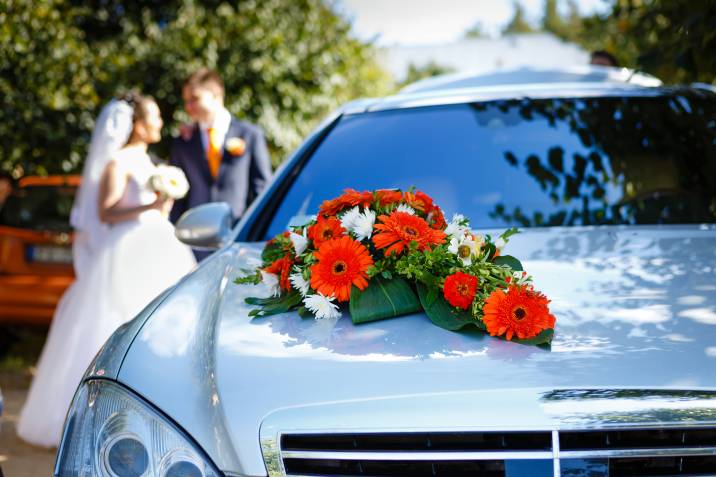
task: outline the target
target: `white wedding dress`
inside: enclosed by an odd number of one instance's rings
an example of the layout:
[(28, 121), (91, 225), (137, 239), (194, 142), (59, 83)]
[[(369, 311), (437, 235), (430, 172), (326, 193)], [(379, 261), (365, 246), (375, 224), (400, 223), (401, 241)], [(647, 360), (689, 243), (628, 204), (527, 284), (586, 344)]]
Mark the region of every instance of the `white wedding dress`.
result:
[[(114, 224), (110, 227), (104, 240), (87, 268), (64, 294), (56, 310), (46, 342), (37, 366), (37, 372), (32, 384), (17, 427), (18, 435), (27, 442), (45, 447), (58, 446), (65, 417), (75, 390), (88, 366), (103, 344), (118, 327), (132, 318), (159, 293), (173, 284), (197, 265), (190, 249), (175, 238), (173, 225), (157, 210), (153, 209), (142, 213), (137, 219)], [(119, 204), (122, 208), (152, 203), (156, 196), (146, 185), (156, 168), (146, 153), (135, 148), (125, 148), (115, 155), (116, 164), (128, 177), (127, 185)]]

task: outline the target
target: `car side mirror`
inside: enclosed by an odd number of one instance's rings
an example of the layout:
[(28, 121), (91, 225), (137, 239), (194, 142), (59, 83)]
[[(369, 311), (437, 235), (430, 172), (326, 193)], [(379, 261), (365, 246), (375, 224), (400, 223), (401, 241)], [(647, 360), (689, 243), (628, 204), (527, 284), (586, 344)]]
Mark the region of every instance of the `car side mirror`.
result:
[(224, 202), (212, 202), (195, 207), (182, 214), (176, 224), (175, 235), (179, 240), (195, 249), (202, 250), (216, 250), (227, 244), (231, 238), (232, 212), (230, 206)]

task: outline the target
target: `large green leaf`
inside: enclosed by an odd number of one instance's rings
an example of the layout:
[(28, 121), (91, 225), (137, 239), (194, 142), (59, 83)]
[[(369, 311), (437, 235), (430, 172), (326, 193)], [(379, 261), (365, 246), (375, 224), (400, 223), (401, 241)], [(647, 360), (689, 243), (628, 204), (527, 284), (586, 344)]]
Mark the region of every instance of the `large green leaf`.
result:
[(263, 298), (249, 297), (244, 300), (248, 304), (259, 307), (249, 311), (249, 316), (254, 317), (263, 317), (286, 312), (300, 304), (302, 299), (301, 295), (295, 291), (275, 297)]
[(352, 321), (356, 324), (394, 317), (416, 312), (421, 309), (421, 305), (408, 282), (400, 278), (395, 278), (388, 280), (380, 276), (374, 276), (370, 281), (368, 287), (362, 291), (355, 287), (352, 288), (349, 305)]
[(536, 336), (532, 338), (526, 339), (520, 339), (512, 337), (514, 338), (511, 340), (521, 344), (532, 345), (550, 345), (554, 335), (554, 329), (545, 329)]
[(469, 311), (458, 311), (453, 307), (438, 293), (437, 297), (430, 296), (430, 288), (418, 282), (417, 288), (420, 301), (429, 319), (436, 325), (442, 328), (452, 331), (456, 331), (470, 325), (475, 326), (479, 329), (484, 330), (484, 326), (482, 322), (472, 317)]
[(516, 258), (510, 255), (501, 255), (493, 259), (493, 263), (496, 265), (503, 266), (505, 265), (510, 267), (513, 271), (524, 271), (521, 262)]

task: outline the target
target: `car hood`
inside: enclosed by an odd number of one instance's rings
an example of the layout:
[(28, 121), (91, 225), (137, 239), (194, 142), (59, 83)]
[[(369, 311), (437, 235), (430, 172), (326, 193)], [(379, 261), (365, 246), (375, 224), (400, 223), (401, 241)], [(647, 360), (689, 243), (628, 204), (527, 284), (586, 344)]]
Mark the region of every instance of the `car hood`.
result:
[(302, 319), (294, 312), (251, 320), (245, 297), (267, 294), (264, 286), (233, 285), (232, 280), (258, 264), (262, 244), (236, 244), (213, 256), (171, 294), (142, 328), (126, 357), (118, 378), (156, 405), (191, 433), (222, 468), (246, 475), (265, 475), (257, 436), (264, 417), (281, 408), (397, 396), (525, 388), (555, 389), (622, 388), (716, 389), (716, 228), (710, 226), (617, 227), (533, 229), (513, 237), (506, 251), (520, 258), (540, 289), (552, 300), (550, 307), (557, 320), (555, 337), (550, 348), (520, 345), (474, 332), (450, 332), (434, 326), (423, 313), (353, 326), (346, 310), (338, 321)]

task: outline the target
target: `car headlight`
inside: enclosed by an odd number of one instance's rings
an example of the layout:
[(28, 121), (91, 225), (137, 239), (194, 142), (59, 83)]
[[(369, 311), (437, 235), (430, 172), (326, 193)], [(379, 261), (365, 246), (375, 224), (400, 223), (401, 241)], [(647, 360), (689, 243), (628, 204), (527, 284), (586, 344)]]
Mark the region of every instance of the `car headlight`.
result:
[(114, 382), (103, 380), (91, 380), (82, 385), (75, 397), (66, 421), (65, 430), (56, 465), (56, 475), (60, 477), (219, 477), (219, 473), (200, 449), (194, 444), (174, 425), (134, 394)]

